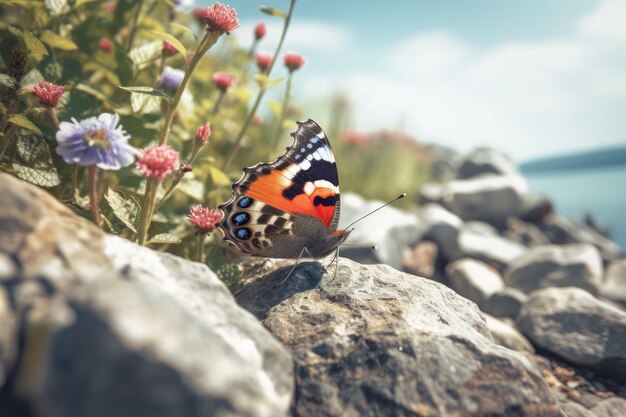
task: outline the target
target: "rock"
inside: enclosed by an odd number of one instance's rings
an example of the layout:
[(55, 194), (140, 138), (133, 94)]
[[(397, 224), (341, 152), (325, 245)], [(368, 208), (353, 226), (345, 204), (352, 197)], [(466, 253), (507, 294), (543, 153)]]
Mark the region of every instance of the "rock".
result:
[(582, 288), (592, 293), (597, 294), (602, 278), (603, 270), (601, 258), (596, 248), (589, 244), (572, 244), (568, 245), (548, 245), (531, 248), (523, 255), (510, 264), (504, 276), (506, 284), (528, 293), (541, 288), (552, 287), (565, 287), (572, 286)]
[(507, 323), (502, 320), (496, 318), (489, 315), (485, 315), (487, 325), (495, 341), (499, 344), (510, 349), (520, 352), (534, 353), (534, 349), (530, 343), (514, 326)]
[(0, 387), (2, 387), (10, 371), (14, 369), (18, 345), (18, 330), (17, 325), (18, 321), (16, 316), (12, 309), (8, 295), (4, 288), (0, 285)]
[(475, 177), (482, 174), (517, 175), (521, 175), (516, 165), (507, 155), (489, 148), (478, 148), (464, 158), (457, 172), (457, 179), (465, 179)]
[(498, 230), (493, 226), (488, 223), (479, 221), (469, 221), (464, 224), (464, 230), (483, 235), (499, 235)]
[(572, 401), (566, 401), (563, 405), (563, 409), (566, 413), (567, 417), (597, 417), (596, 414), (577, 403)]
[(420, 212), (420, 216), (423, 220), (425, 225), (425, 230), (423, 238), (430, 240), (436, 243), (442, 255), (445, 259), (457, 259), (460, 255), (460, 249), (458, 243), (458, 239), (460, 232), (465, 223), (457, 216), (438, 204), (428, 204), (423, 206)]
[(160, 417), (188, 415), (235, 416), (287, 416), (293, 390), (292, 359), (288, 352), (249, 313), (238, 307), (225, 285), (204, 265), (139, 246), (129, 241), (105, 234), (87, 220), (75, 215), (47, 193), (5, 174), (0, 174), (0, 230), (10, 230), (10, 239), (0, 234), (0, 252), (16, 260), (19, 267), (11, 285), (5, 287), (20, 313), (18, 325), (24, 333), (12, 386), (3, 386), (0, 397), (15, 394), (15, 398), (0, 398), (2, 404), (9, 403), (19, 396), (32, 409), (50, 416), (130, 416), (147, 415)]
[(622, 417), (626, 416), (626, 399), (619, 397), (614, 397), (605, 400), (601, 402), (592, 409), (594, 416), (599, 417)]
[(437, 273), (438, 248), (436, 244), (430, 241), (422, 241), (411, 247), (406, 247), (403, 251), (403, 270), (418, 276), (421, 276), (426, 278), (440, 280)]
[(606, 270), (601, 286), (600, 293), (603, 297), (619, 302), (626, 303), (626, 259), (620, 259), (612, 262), (611, 263)]
[(431, 156), (432, 163), (431, 168), (431, 175), (433, 179), (440, 181), (446, 180), (454, 177), (462, 160), (462, 156), (457, 151), (450, 148), (435, 144), (430, 144), (425, 147)]
[(497, 291), (501, 290), (504, 286), (502, 279), (498, 272), (484, 263), (470, 258), (463, 258), (448, 264), (446, 268), (446, 275), (449, 286), (461, 295), (481, 306), (488, 297)]
[(525, 246), (531, 247), (550, 244), (550, 241), (537, 226), (531, 223), (525, 222), (516, 217), (512, 217), (507, 220), (507, 227), (504, 233), (505, 237), (513, 241), (521, 244)]
[(528, 185), (525, 179), (518, 175), (505, 175), (484, 174), (470, 179), (450, 181), (445, 186), (442, 197), (447, 207), (465, 221), (472, 220), (484, 221), (499, 227), (503, 227), (510, 216), (518, 216), (522, 213), (524, 196), (528, 190)]
[(599, 372), (626, 382), (626, 313), (608, 304), (597, 299), (587, 292), (579, 288), (546, 288), (532, 293), (528, 301), (523, 305), (517, 318), (517, 327), (533, 344), (558, 355), (574, 364), (589, 367)]
[(541, 222), (554, 212), (552, 201), (546, 196), (539, 193), (530, 192), (524, 195), (522, 205), (522, 210), (520, 216), (522, 220), (533, 223), (537, 223)]
[(556, 244), (579, 243), (588, 243), (594, 245), (600, 252), (604, 262), (609, 262), (624, 256), (624, 252), (617, 244), (583, 223), (577, 222), (564, 216), (554, 214), (550, 214), (538, 225), (551, 242)]
[(495, 317), (502, 318), (509, 318), (514, 319), (517, 315), (522, 305), (528, 300), (528, 296), (515, 288), (506, 287), (492, 294), (481, 306), (482, 311)]
[(317, 261), (299, 264), (287, 281), (288, 266), (243, 287), (236, 297), (239, 303), (261, 319), (266, 327), (290, 349), (295, 359), (296, 391), (294, 416), (446, 416), (450, 417), (507, 415), (512, 409), (519, 416), (561, 416), (559, 407), (537, 370), (523, 355), (495, 344), (476, 306), (439, 283), (399, 272), (385, 265), (360, 265), (342, 258), (336, 271), (325, 271)]
[(464, 229), (459, 233), (458, 240), (459, 253), (456, 257), (469, 257), (480, 260), (502, 271), (512, 262), (524, 254), (528, 250), (524, 246), (498, 235), (488, 234), (471, 230)]
[(12, 259), (6, 255), (0, 252), (0, 282), (9, 280), (15, 276), (17, 272), (16, 267)]
[[(417, 242), (421, 238), (423, 227), (422, 223), (416, 215), (396, 208), (388, 206), (383, 209), (385, 211), (378, 212), (364, 219), (355, 225), (355, 229), (351, 234), (347, 243), (371, 246), (376, 244), (378, 249), (373, 253), (380, 262), (390, 265), (397, 269), (401, 269), (403, 262), (402, 252), (404, 247), (409, 246)], [(371, 212), (385, 203), (380, 201), (368, 201), (353, 193), (346, 193), (341, 195), (341, 218), (339, 227), (344, 228), (362, 216)]]
[(438, 183), (426, 183), (420, 188), (419, 201), (420, 205), (432, 204), (430, 203), (442, 205), (443, 203), (442, 198), (445, 185)]

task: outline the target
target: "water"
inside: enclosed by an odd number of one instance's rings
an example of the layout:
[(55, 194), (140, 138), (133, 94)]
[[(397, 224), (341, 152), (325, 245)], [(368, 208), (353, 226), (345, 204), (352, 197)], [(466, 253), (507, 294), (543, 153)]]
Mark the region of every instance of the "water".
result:
[(562, 171), (554, 172), (526, 173), (531, 189), (546, 194), (553, 202), (557, 212), (580, 220), (586, 212), (591, 213), (596, 221), (609, 227), (611, 231), (611, 236), (622, 248), (626, 248), (626, 166)]

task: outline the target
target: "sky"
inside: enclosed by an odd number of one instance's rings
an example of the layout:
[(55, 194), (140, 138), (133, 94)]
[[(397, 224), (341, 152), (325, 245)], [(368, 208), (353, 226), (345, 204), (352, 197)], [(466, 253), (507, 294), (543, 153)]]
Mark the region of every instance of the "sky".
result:
[[(399, 0), (386, 2), (357, 0), (298, 0), (283, 51), (299, 51), (307, 60), (306, 66), (294, 75), (294, 101), (304, 103), (330, 103), (330, 98), (339, 91), (349, 97), (353, 113), (351, 120), (354, 128), (363, 131), (397, 127), (424, 142), (436, 142), (466, 152), (478, 146), (489, 146), (506, 152), (518, 161), (626, 143), (626, 0), (463, 0)], [(232, 0), (226, 2), (237, 9), (242, 26), (233, 33), (243, 45), (250, 45), (253, 25), (261, 19), (268, 24), (268, 35), (259, 46), (261, 50), (273, 51), (280, 34), (282, 19), (261, 14), (257, 7), (262, 4), (286, 10), (289, 2), (285, 0)], [(306, 116), (322, 122), (329, 118), (327, 106), (315, 105)]]

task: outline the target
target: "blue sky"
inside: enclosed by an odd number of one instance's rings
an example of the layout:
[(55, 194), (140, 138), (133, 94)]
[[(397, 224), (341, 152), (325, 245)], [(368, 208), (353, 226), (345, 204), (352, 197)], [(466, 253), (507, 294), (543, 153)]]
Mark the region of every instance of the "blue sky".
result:
[[(308, 60), (307, 66), (296, 74), (295, 100), (312, 114), (305, 114), (323, 123), (329, 116), (324, 104), (337, 90), (345, 93), (353, 103), (353, 127), (366, 131), (384, 128), (401, 128), (425, 142), (438, 142), (466, 151), (483, 144), (503, 150), (520, 160), (551, 154), (626, 143), (626, 0), (532, 0), (518, 1), (484, 0), (460, 1), (425, 0), (376, 2), (351, 0), (298, 0), (285, 49), (302, 53)], [(286, 10), (288, 0), (239, 0), (227, 2), (239, 12), (242, 27), (233, 33), (245, 45), (249, 44), (253, 24), (262, 19), (268, 24), (268, 34), (260, 48), (272, 51), (280, 31), (280, 20), (258, 12), (260, 3)]]

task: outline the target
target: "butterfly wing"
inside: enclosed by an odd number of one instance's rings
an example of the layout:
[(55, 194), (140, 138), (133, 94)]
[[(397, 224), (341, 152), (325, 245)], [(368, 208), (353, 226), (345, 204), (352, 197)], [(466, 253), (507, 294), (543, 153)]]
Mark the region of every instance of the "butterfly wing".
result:
[(244, 169), (242, 177), (233, 186), (233, 194), (229, 201), (219, 206), (225, 213), (224, 219), (219, 225), (226, 239), (245, 252), (261, 256), (296, 257), (303, 246), (309, 247), (316, 241), (335, 232), (339, 218), (340, 205), (338, 175), (334, 156), (326, 135), (317, 123), (309, 119), (304, 122), (298, 122), (298, 129), (291, 134), (293, 141), (284, 154), (271, 163), (260, 163)]

